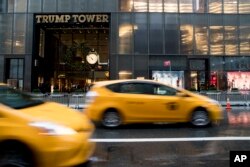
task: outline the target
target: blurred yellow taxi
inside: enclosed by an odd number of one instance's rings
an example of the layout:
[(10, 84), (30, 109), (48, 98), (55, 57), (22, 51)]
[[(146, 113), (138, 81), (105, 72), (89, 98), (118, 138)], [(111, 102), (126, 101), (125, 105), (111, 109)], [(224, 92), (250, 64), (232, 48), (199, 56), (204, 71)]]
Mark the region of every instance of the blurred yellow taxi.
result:
[(0, 166), (25, 167), (45, 167), (72, 166), (87, 163), (95, 148), (95, 143), (90, 142), (89, 140), (94, 130), (93, 123), (87, 118), (85, 114), (62, 105), (52, 102), (45, 102), (33, 99), (28, 95), (11, 88), (3, 84), (0, 84)]
[(151, 80), (142, 80), (132, 79), (130, 80), (116, 80), (96, 82), (86, 94), (86, 108), (84, 109), (88, 117), (93, 121), (101, 124), (106, 127), (116, 127), (122, 124), (135, 123), (142, 123), (185, 122), (189, 122), (195, 126), (207, 126), (214, 122), (219, 122), (223, 117), (223, 111), (219, 103), (216, 101), (207, 97), (193, 93), (189, 91), (172, 87), (163, 83)]

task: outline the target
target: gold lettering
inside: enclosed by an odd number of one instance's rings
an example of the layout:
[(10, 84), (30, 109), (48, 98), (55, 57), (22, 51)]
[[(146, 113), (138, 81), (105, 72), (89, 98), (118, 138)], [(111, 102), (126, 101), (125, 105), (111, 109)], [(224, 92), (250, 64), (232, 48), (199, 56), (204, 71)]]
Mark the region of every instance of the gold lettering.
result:
[(103, 22), (109, 22), (108, 17), (109, 19), (108, 15), (103, 15), (102, 23)]
[(43, 16), (42, 24), (43, 23), (48, 23), (48, 16), (44, 15), (46, 16)]
[(102, 15), (96, 15), (96, 22), (102, 22)]
[(63, 23), (64, 21), (64, 15), (58, 16), (57, 14), (56, 17), (55, 23)]
[(36, 21), (37, 23), (41, 23), (41, 20), (42, 16), (38, 15), (36, 17)]
[(71, 18), (70, 15), (65, 15), (65, 23), (69, 23), (68, 22), (70, 19)]
[(55, 15), (49, 15), (48, 17), (49, 23), (54, 23)]
[(96, 16), (97, 15), (86, 15), (88, 23), (89, 22), (94, 22), (94, 20)]
[(79, 18), (79, 22), (82, 23), (86, 21), (86, 19), (85, 15), (80, 15)]
[(72, 21), (76, 23), (78, 18), (78, 15), (72, 15), (72, 16), (74, 20), (75, 21)]

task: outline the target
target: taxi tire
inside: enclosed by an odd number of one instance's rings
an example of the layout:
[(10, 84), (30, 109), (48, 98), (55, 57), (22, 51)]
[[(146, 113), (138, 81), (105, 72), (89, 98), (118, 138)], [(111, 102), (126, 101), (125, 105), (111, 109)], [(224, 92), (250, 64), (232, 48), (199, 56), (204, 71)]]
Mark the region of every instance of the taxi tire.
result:
[(109, 110), (105, 112), (102, 119), (102, 125), (105, 127), (109, 128), (113, 128), (117, 127), (121, 125), (121, 119), (120, 114), (116, 111), (110, 110), (109, 112)]
[(210, 123), (211, 122), (208, 114), (207, 111), (203, 110), (196, 110), (192, 115), (191, 120), (191, 124), (196, 127), (204, 127), (209, 125)]
[(21, 147), (9, 146), (9, 147), (7, 146), (0, 150), (0, 167), (33, 167), (35, 166), (32, 160), (31, 155), (27, 152), (29, 151), (25, 150)]

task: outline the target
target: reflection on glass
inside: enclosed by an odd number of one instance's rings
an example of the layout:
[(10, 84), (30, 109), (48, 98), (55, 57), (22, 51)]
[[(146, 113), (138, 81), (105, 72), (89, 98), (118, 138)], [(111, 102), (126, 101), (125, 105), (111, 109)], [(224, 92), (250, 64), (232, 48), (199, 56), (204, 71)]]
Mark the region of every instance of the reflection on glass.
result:
[(131, 51), (132, 34), (133, 30), (133, 25), (126, 23), (124, 23), (119, 26), (119, 53), (123, 54), (126, 53), (130, 53)]
[(12, 39), (12, 27), (13, 27), (12, 25), (13, 19), (12, 15), (7, 14), (4, 14), (0, 15), (0, 47), (1, 45), (0, 49), (0, 53), (11, 53)]
[(120, 11), (128, 12), (132, 11), (133, 5), (133, 0), (119, 0)]
[(153, 13), (155, 14), (151, 14), (149, 18), (150, 25), (149, 38), (149, 52), (152, 54), (159, 54), (163, 53), (163, 24), (162, 19), (163, 15), (158, 13)]
[(213, 55), (220, 55), (224, 54), (223, 43), (223, 26), (210, 26), (210, 54)]
[(15, 12), (26, 12), (27, 10), (27, 0), (15, 0)]
[(149, 0), (149, 12), (162, 12), (163, 6), (162, 7), (163, 3), (162, 5), (162, 0)]
[(228, 55), (238, 55), (238, 49), (237, 38), (238, 40), (237, 35), (237, 31), (236, 26), (224, 26), (225, 35), (224, 36), (225, 50), (225, 54)]
[(179, 0), (180, 12), (181, 13), (192, 13), (193, 11), (193, 9), (192, 0)]
[(224, 13), (237, 13), (237, 0), (224, 0)]
[(250, 26), (241, 26), (239, 27), (240, 31), (240, 36), (239, 34), (240, 42), (240, 54), (243, 55), (249, 55), (250, 51), (250, 35), (249, 37), (250, 31)]
[(209, 0), (209, 13), (222, 13), (222, 0)]
[(173, 12), (178, 12), (178, 1), (174, 0), (164, 0), (164, 12), (170, 12), (168, 13)]
[(40, 12), (41, 10), (41, 1), (33, 0), (29, 0), (28, 9), (29, 12)]
[(193, 25), (185, 24), (187, 25), (181, 25), (180, 29), (181, 41), (181, 53), (184, 54), (192, 54), (193, 52)]
[(26, 18), (25, 14), (17, 14), (16, 16), (15, 14), (14, 21), (14, 33), (15, 31), (13, 38), (13, 52), (16, 53), (25, 53), (25, 46), (26, 30)]
[(134, 0), (134, 11), (137, 12), (147, 12), (147, 8), (148, 4), (147, 6), (147, 0)]
[(137, 27), (137, 29), (134, 29), (134, 39), (135, 37), (134, 49), (135, 53), (147, 53), (148, 51), (148, 34), (147, 19), (147, 15), (143, 13), (139, 13), (135, 14), (135, 24)]
[(207, 0), (194, 0), (194, 9), (196, 13), (202, 13), (207, 12), (207, 8), (206, 10), (207, 7), (206, 2), (207, 4)]
[(205, 27), (201, 26), (196, 26), (195, 29), (195, 40), (196, 50), (196, 54), (208, 54), (208, 40), (207, 42), (208, 36), (208, 28), (204, 26)]
[(239, 0), (239, 13), (250, 13), (250, 0)]
[(68, 0), (61, 0), (59, 1), (58, 2), (58, 11), (61, 12), (70, 12), (71, 10), (71, 6), (72, 2)]

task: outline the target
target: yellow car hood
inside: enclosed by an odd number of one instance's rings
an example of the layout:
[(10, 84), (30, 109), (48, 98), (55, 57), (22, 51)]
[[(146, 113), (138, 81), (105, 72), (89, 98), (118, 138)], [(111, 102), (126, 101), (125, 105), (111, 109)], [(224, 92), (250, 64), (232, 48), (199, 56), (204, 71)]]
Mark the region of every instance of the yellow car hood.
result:
[(72, 128), (78, 131), (85, 130), (89, 130), (93, 129), (93, 125), (92, 124), (86, 116), (85, 114), (77, 111), (61, 104), (52, 102), (45, 102), (45, 103), (35, 106), (26, 108), (19, 110), (30, 116), (34, 118), (34, 121), (49, 121), (64, 125)]

